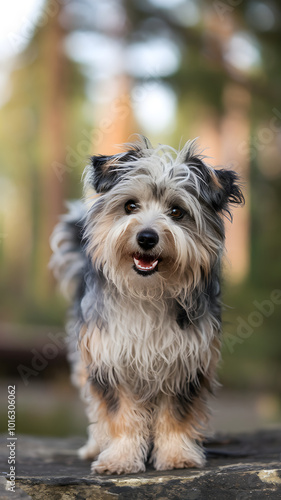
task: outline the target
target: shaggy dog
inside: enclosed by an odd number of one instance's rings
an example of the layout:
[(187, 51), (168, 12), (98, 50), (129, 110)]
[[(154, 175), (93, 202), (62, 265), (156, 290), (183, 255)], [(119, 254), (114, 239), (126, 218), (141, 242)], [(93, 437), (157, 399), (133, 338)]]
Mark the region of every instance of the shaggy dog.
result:
[(52, 238), (53, 257), (51, 263), (56, 276), (73, 303), (68, 324), (69, 355), (73, 368), (73, 382), (81, 389), (90, 423), (88, 443), (80, 450), (80, 457), (93, 458), (92, 471), (96, 473), (131, 473), (145, 470), (145, 462), (149, 459), (157, 470), (190, 467), (203, 467), (205, 460), (202, 442), (208, 417), (207, 395), (214, 390), (216, 366), (220, 357), (221, 308), (220, 301), (220, 271), (225, 239), (223, 215), (229, 213), (229, 205), (243, 203), (243, 198), (235, 172), (228, 170), (215, 170), (207, 165), (203, 156), (197, 153), (194, 142), (188, 142), (179, 153), (170, 147), (161, 145), (154, 149), (145, 137), (128, 146), (124, 153), (111, 156), (93, 156), (84, 176), (86, 194), (83, 202), (74, 202), (55, 229)]

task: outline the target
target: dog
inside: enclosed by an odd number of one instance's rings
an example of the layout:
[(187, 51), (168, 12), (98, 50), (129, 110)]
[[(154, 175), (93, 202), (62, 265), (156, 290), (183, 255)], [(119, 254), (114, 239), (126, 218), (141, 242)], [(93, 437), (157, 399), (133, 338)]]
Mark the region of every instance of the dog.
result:
[(195, 141), (190, 141), (178, 152), (168, 146), (153, 147), (145, 137), (140, 137), (136, 143), (126, 145), (124, 152), (110, 156), (93, 156), (84, 174), (85, 200), (73, 202), (54, 230), (51, 242), (53, 252), (51, 266), (64, 291), (73, 301), (67, 326), (69, 355), (72, 366), (72, 381), (80, 390), (87, 407), (89, 422), (89, 440), (79, 452), (81, 458), (93, 459), (91, 468), (94, 473), (118, 474), (144, 471), (147, 460), (158, 470), (204, 466), (205, 456), (202, 444), (208, 420), (208, 396), (216, 387), (216, 367), (220, 359), (221, 329), (220, 278), (225, 236), (224, 215), (231, 217), (230, 204), (242, 204), (244, 200), (237, 174), (232, 170), (210, 168), (206, 163), (206, 157), (198, 153)]

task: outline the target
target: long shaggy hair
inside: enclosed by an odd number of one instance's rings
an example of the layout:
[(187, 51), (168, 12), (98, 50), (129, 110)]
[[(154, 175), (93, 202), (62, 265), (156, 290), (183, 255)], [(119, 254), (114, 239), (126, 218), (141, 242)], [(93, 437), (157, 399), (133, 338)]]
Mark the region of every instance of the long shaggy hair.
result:
[(179, 153), (170, 147), (161, 145), (154, 149), (145, 137), (128, 146), (126, 152), (112, 156), (94, 156), (85, 173), (85, 201), (72, 203), (68, 214), (62, 217), (52, 236), (53, 255), (51, 264), (65, 294), (71, 298), (73, 304), (68, 324), (69, 356), (73, 366), (73, 381), (80, 389), (87, 406), (89, 421), (89, 441), (80, 451), (81, 457), (94, 459), (92, 471), (98, 473), (125, 473), (143, 471), (148, 457), (157, 470), (204, 465), (205, 458), (201, 444), (208, 417), (206, 401), (208, 393), (214, 390), (216, 366), (220, 357), (220, 270), (225, 240), (223, 214), (230, 214), (229, 205), (243, 203), (243, 197), (234, 171), (213, 169), (206, 164), (204, 156), (197, 153), (194, 141), (187, 143)]

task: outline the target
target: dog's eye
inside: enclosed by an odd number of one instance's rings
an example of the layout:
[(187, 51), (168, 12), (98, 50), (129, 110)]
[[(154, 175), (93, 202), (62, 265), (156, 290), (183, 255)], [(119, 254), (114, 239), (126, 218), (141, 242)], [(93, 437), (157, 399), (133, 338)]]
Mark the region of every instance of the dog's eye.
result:
[(138, 205), (134, 200), (130, 200), (126, 202), (124, 207), (127, 214), (130, 214), (135, 212), (138, 209)]
[(178, 220), (181, 219), (184, 215), (185, 214), (184, 210), (179, 207), (176, 206), (171, 209), (170, 214), (171, 217)]

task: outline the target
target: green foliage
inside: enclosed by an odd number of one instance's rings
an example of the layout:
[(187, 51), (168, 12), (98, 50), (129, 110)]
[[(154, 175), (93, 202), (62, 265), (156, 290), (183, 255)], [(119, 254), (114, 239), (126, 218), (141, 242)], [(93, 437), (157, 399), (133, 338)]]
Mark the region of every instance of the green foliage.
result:
[[(64, 199), (79, 197), (81, 193), (81, 174), (93, 146), (89, 141), (89, 151), (81, 152), (79, 146), (84, 138), (83, 131), (91, 132), (95, 119), (95, 108), (88, 100), (86, 89), (87, 79), (84, 66), (72, 61), (54, 45), (54, 32), (62, 46), (67, 35), (78, 29), (85, 32), (103, 30), (90, 25), (95, 19), (96, 2), (78, 3), (79, 10), (90, 9), (82, 22), (62, 28), (57, 17), (50, 16), (46, 25), (38, 29), (24, 53), (20, 55), (10, 80), (10, 98), (0, 111), (0, 161), (3, 186), (0, 203), (0, 225), (1, 317), (3, 321), (30, 324), (62, 324), (66, 305), (59, 295), (47, 268), (49, 256), (48, 238), (59, 212), (63, 210)], [(223, 94), (226, 85), (233, 82), (247, 90), (252, 98), (249, 119), (251, 123), (250, 151), (251, 177), (248, 189), (251, 215), (251, 266), (248, 280), (237, 288), (227, 283), (225, 300), (233, 309), (226, 310), (225, 317), (232, 325), (225, 324), (225, 330), (234, 336), (237, 325), (237, 315), (247, 319), (253, 308), (253, 300), (265, 300), (273, 289), (280, 287), (281, 270), (280, 249), (281, 240), (280, 221), (281, 187), (280, 146), (280, 119), (275, 122), (276, 128), (272, 131), (273, 108), (281, 113), (281, 95), (279, 91), (281, 82), (280, 54), (281, 32), (278, 25), (281, 13), (279, 4), (273, 4), (276, 21), (275, 26), (267, 31), (255, 27), (248, 14), (249, 8), (258, 2), (246, 1), (240, 2), (224, 2), (231, 21), (228, 29), (254, 38), (260, 58), (260, 67), (243, 71), (231, 68), (223, 54), (224, 43), (214, 36), (226, 29), (228, 17), (222, 22), (214, 10), (214, 2), (199, 2), (200, 20), (195, 26), (185, 25), (174, 17), (169, 9), (157, 8), (149, 2), (123, 2), (127, 18), (122, 28), (110, 34), (127, 46), (136, 41), (144, 41), (149, 36), (158, 36), (160, 32), (176, 43), (181, 54), (181, 63), (177, 72), (162, 78), (173, 88), (178, 100), (176, 130), (166, 139), (176, 148), (182, 137), (193, 136), (194, 118), (203, 122), (212, 108), (219, 120), (224, 114)], [(279, 331), (281, 308), (277, 308), (242, 344), (236, 343), (233, 354), (224, 346), (222, 378), (229, 386), (268, 386), (280, 389), (280, 375), (278, 371), (281, 354), (281, 338)], [(270, 131), (269, 141), (259, 136), (261, 126)], [(147, 27), (152, 18), (160, 30), (151, 32)], [(61, 165), (60, 175), (54, 174), (54, 162)], [(88, 109), (93, 106), (92, 122)], [(162, 142), (166, 137), (151, 138)], [(211, 17), (216, 29), (211, 30)]]

